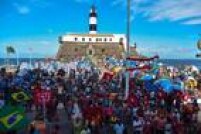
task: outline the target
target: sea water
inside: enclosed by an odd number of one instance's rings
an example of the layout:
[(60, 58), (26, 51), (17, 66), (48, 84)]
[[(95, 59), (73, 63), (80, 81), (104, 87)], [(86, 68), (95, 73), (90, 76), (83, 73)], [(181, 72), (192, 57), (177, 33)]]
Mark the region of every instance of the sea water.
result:
[[(174, 66), (178, 67), (186, 65), (194, 65), (201, 69), (201, 59), (161, 59), (158, 61), (166, 65)], [(30, 58), (20, 58), (19, 60), (19, 64), (23, 62), (30, 62)], [(17, 60), (12, 58), (13, 59), (7, 59), (9, 60), (9, 64), (13, 65), (17, 65)], [(2, 58), (0, 58), (0, 66), (3, 65), (5, 65), (7, 62), (7, 60)], [(31, 59), (32, 64), (33, 63), (37, 61), (41, 61), (45, 59), (42, 58), (35, 58)]]

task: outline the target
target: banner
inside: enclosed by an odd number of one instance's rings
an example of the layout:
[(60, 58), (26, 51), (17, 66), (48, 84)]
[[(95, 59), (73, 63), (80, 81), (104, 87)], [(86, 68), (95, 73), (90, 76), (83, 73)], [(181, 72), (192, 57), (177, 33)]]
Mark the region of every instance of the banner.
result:
[(145, 58), (135, 57), (132, 58), (132, 57), (127, 58), (127, 60), (136, 61), (142, 62), (147, 61), (151, 61), (157, 59), (159, 59), (159, 56), (157, 55), (149, 58)]

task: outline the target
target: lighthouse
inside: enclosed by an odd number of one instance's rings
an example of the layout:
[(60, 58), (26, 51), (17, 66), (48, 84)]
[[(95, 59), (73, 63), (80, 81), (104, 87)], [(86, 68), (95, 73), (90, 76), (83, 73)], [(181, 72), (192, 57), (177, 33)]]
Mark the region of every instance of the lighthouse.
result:
[(97, 34), (97, 15), (96, 11), (95, 6), (92, 6), (90, 11), (89, 18), (89, 34)]
[(88, 33), (81, 34), (79, 33), (74, 33), (62, 35), (59, 37), (59, 41), (60, 45), (57, 55), (57, 59), (65, 61), (71, 61), (76, 58), (79, 58), (88, 56), (92, 58), (96, 65), (100, 63), (107, 57), (112, 55), (117, 58), (121, 59), (124, 55), (126, 48), (126, 42), (127, 42), (125, 34), (120, 34), (102, 33), (102, 34), (98, 32), (98, 18), (97, 9), (96, 7), (92, 5), (88, 11), (85, 11), (88, 13), (86, 17), (87, 21), (88, 21), (87, 26), (89, 26), (85, 28), (89, 29)]

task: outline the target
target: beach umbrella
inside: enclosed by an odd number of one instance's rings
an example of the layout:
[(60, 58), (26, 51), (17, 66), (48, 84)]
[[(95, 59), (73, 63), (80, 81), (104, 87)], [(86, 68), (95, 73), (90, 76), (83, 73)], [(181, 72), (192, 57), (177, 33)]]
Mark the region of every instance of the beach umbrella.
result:
[(184, 90), (185, 86), (184, 87), (184, 83), (181, 78), (177, 78), (177, 80), (176, 78), (173, 85), (173, 89), (177, 91), (181, 91)]
[(154, 81), (154, 85), (158, 87), (163, 89), (163, 91), (166, 91), (164, 92), (169, 93), (173, 91), (173, 85), (170, 79), (161, 79), (157, 80), (155, 83)]
[(145, 74), (147, 75), (142, 76), (141, 79), (143, 81), (149, 81), (154, 79), (153, 75)]
[(191, 67), (191, 71), (194, 72), (199, 73), (200, 71), (200, 69), (196, 66), (192, 65)]
[(0, 132), (4, 132), (11, 131), (21, 130), (22, 128), (26, 127), (27, 123), (28, 125), (28, 120), (26, 118), (24, 110), (22, 107), (16, 107), (8, 105), (4, 106), (0, 111)]
[(151, 81), (145, 81), (144, 84), (146, 90), (150, 92), (154, 91), (154, 92), (158, 90), (156, 89), (158, 89), (156, 85), (153, 85), (155, 84)]
[(174, 90), (179, 91), (183, 90), (184, 89), (182, 85), (176, 84), (174, 84), (173, 87)]

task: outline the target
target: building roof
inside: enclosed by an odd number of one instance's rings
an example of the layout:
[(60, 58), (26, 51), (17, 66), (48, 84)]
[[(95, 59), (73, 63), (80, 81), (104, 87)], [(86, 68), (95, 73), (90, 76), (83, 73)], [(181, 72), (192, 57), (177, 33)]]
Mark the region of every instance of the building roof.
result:
[(82, 36), (91, 37), (107, 37), (105, 36), (110, 37), (114, 37), (114, 35), (112, 34), (69, 34), (67, 35), (75, 36), (79, 36), (84, 37)]

